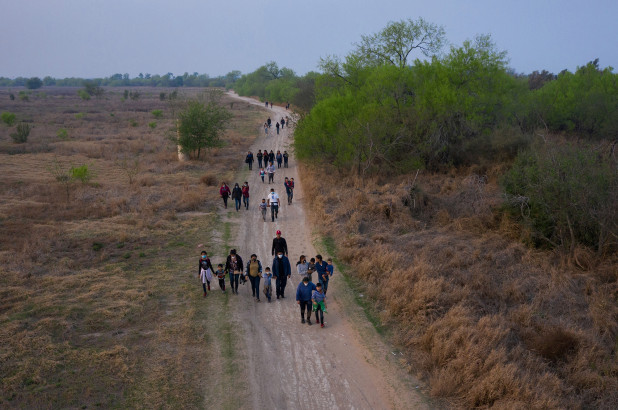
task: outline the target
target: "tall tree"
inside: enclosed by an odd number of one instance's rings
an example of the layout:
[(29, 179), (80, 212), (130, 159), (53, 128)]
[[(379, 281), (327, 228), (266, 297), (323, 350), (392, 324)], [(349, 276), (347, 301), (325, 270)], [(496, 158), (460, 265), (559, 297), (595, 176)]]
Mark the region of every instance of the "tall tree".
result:
[(380, 64), (390, 64), (405, 68), (408, 64), (408, 57), (412, 51), (417, 50), (426, 56), (431, 56), (439, 53), (445, 43), (445, 33), (442, 27), (419, 18), (416, 22), (410, 19), (395, 22), (391, 22), (381, 31), (372, 35), (363, 35), (361, 42), (357, 45), (356, 54), (364, 58), (369, 65)]

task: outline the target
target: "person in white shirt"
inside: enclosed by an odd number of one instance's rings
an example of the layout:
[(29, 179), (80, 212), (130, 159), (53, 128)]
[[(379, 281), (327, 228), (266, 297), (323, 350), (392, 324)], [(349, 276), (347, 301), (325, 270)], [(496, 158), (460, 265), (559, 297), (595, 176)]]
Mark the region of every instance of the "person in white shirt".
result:
[(275, 191), (274, 192), (274, 188), (271, 188), (267, 199), (268, 205), (271, 209), (271, 218), (273, 223), (278, 216), (279, 203), (280, 203), (279, 197)]

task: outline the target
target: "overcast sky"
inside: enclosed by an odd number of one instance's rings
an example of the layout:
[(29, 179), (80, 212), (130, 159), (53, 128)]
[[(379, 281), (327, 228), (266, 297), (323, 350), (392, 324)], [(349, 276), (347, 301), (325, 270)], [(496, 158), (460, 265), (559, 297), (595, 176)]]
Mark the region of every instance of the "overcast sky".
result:
[(272, 60), (301, 74), (317, 69), (319, 58), (330, 54), (345, 56), (362, 35), (376, 33), (390, 21), (420, 17), (444, 27), (448, 41), (456, 46), (478, 34), (491, 34), (499, 49), (508, 51), (511, 67), (521, 74), (544, 69), (557, 73), (564, 69), (573, 70), (598, 57), (602, 67), (618, 66), (618, 0), (423, 0), (285, 0), (0, 0), (2, 19), (0, 26), (0, 76), (13, 78), (18, 76), (87, 77), (106, 77), (116, 73), (129, 73), (132, 78), (141, 73), (181, 75), (185, 72), (218, 76), (235, 69), (247, 73)]

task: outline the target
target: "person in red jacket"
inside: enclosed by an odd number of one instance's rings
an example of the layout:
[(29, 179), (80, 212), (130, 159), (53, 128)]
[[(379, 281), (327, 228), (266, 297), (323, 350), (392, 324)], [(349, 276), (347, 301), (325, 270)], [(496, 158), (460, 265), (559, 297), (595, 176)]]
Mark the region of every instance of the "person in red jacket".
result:
[(243, 201), (243, 206), (244, 204), (246, 210), (248, 210), (249, 204), (249, 186), (247, 181), (245, 181), (241, 189), (242, 193)]
[(231, 195), (231, 191), (230, 189), (225, 182), (222, 182), (222, 185), (220, 189), (220, 194), (223, 199), (225, 209), (226, 208), (227, 210), (227, 201), (230, 195)]

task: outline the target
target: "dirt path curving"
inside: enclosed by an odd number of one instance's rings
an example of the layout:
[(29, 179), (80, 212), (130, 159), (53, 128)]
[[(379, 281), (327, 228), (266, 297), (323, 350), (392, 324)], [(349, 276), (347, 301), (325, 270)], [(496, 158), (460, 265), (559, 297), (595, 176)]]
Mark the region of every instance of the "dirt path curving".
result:
[[(261, 134), (250, 150), (255, 154), (260, 149), (287, 150), (290, 155), (289, 168), (276, 169), (275, 184), (261, 183), (256, 160), (252, 173), (241, 172), (238, 182), (249, 181), (251, 200), (249, 211), (239, 210), (237, 235), (232, 241), (245, 261), (255, 252), (264, 266), (272, 266), (271, 245), (276, 230), (280, 229), (288, 243), (292, 273), (286, 289), (286, 298), (268, 303), (261, 293), (262, 302), (258, 303), (252, 298), (250, 284), (241, 285), (236, 301), (235, 318), (243, 327), (245, 353), (244, 372), (248, 376), (249, 406), (256, 409), (337, 409), (428, 408), (427, 401), (414, 390), (418, 384), (388, 357), (392, 354), (362, 314), (351, 314), (341, 303), (346, 286), (336, 272), (329, 287), (329, 307), (324, 330), (316, 325), (301, 324), (299, 308), (295, 301), (295, 294), (299, 279), (294, 266), (300, 254), (307, 254), (307, 259), (318, 254), (312, 245), (311, 232), (305, 214), (305, 197), (312, 194), (303, 191), (302, 183), (290, 145), (292, 141), (292, 130), (286, 127), (277, 135), (274, 125), (268, 136)], [(281, 196), (282, 204), (278, 218), (273, 224), (268, 217), (264, 223), (258, 209), (258, 202), (265, 198), (271, 187)], [(288, 206), (283, 181), (285, 176), (295, 178), (296, 185), (293, 204)], [(273, 123), (291, 113), (277, 106), (269, 110)], [(223, 212), (224, 218), (236, 218), (233, 205)], [(234, 96), (244, 101), (254, 104), (263, 104), (252, 99)]]

